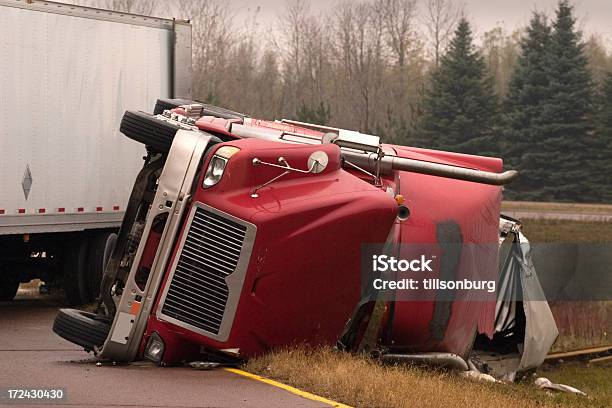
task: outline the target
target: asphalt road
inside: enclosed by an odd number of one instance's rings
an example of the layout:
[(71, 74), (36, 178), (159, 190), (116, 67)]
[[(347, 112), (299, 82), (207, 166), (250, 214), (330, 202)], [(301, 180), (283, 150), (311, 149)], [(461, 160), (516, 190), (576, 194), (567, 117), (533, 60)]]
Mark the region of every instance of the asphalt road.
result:
[[(210, 371), (198, 371), (190, 368), (176, 367), (159, 368), (144, 361), (122, 366), (104, 365), (97, 367), (95, 357), (54, 334), (51, 329), (55, 311), (61, 306), (61, 298), (46, 296), (40, 297), (30, 292), (21, 290), (14, 302), (0, 302), (0, 388), (63, 388), (67, 394), (65, 400), (53, 402), (54, 407), (70, 406), (115, 407), (319, 407), (328, 405), (306, 399), (270, 385), (219, 369)], [(23, 403), (10, 406), (30, 406)], [(0, 406), (7, 406), (5, 402), (0, 401)]]

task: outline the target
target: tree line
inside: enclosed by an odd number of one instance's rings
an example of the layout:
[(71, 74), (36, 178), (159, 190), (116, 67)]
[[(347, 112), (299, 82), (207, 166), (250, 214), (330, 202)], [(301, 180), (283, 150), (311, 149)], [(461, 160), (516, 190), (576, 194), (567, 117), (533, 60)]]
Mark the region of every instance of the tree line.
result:
[(193, 29), (194, 98), (263, 118), (286, 118), (353, 129), (380, 136), (384, 142), (502, 157), (507, 167), (519, 170), (521, 177), (505, 191), (506, 198), (545, 201), (612, 202), (612, 77), (612, 56), (600, 36), (585, 38), (577, 27), (572, 3), (560, 0), (552, 17), (534, 10), (527, 26), (510, 32), (498, 26), (475, 39), (469, 15), (452, 0), (362, 0), (339, 3), (326, 16), (313, 13), (307, 0), (289, 0), (275, 28), (261, 25), (257, 7), (239, 20), (227, 3), (217, 0), (168, 3), (151, 0), (112, 0), (105, 5), (118, 10), (190, 18)]

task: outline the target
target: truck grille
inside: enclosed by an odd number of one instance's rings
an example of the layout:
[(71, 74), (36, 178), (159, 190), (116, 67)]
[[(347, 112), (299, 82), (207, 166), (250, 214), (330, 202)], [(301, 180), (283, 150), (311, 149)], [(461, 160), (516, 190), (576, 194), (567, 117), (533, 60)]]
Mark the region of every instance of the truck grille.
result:
[(192, 221), (176, 266), (162, 309), (164, 315), (211, 333), (218, 334), (225, 312), (229, 291), (225, 278), (236, 270), (245, 238), (247, 227), (225, 217), (198, 206), (193, 215)]

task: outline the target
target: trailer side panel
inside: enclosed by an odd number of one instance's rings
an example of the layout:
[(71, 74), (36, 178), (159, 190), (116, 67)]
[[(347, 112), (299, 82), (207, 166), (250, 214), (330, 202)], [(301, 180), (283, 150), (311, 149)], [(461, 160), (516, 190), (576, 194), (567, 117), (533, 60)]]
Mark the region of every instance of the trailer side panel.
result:
[(146, 25), (61, 14), (0, 5), (0, 88), (1, 101), (0, 110), (0, 235), (22, 233), (63, 231), (85, 229), (87, 225), (108, 226), (107, 221), (118, 226), (135, 176), (142, 165), (143, 145), (128, 139), (119, 133), (120, 118), (126, 109), (150, 111), (158, 97), (173, 96), (173, 57), (174, 36), (172, 24)]

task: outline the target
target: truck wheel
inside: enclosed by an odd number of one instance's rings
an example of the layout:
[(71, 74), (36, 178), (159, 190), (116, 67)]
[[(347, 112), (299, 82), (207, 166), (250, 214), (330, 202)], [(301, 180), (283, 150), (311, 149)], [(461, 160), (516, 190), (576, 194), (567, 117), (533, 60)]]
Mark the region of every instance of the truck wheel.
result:
[(100, 287), (103, 274), (117, 239), (117, 234), (110, 232), (103, 232), (91, 238), (88, 252), (87, 261), (89, 269), (87, 279), (88, 285), (88, 297), (86, 302), (93, 302), (100, 293)]
[(120, 131), (129, 138), (145, 144), (151, 149), (157, 152), (165, 152), (169, 151), (176, 133), (181, 127), (158, 119), (154, 116), (143, 112), (130, 111), (126, 111), (122, 119), (120, 127)]
[(20, 282), (15, 276), (0, 268), (0, 301), (11, 301), (15, 296), (18, 290)]
[(63, 264), (64, 268), (63, 273), (63, 286), (67, 302), (71, 306), (79, 305), (88, 301), (88, 297), (89, 288), (87, 278), (88, 269), (86, 264), (89, 240), (84, 237), (80, 237), (80, 239), (73, 240), (69, 242), (69, 246), (65, 251), (65, 258)]
[(99, 347), (103, 345), (110, 331), (111, 326), (109, 317), (74, 309), (60, 309), (54, 321), (53, 330), (59, 336), (73, 343), (84, 347), (86, 351), (92, 351), (94, 346)]

